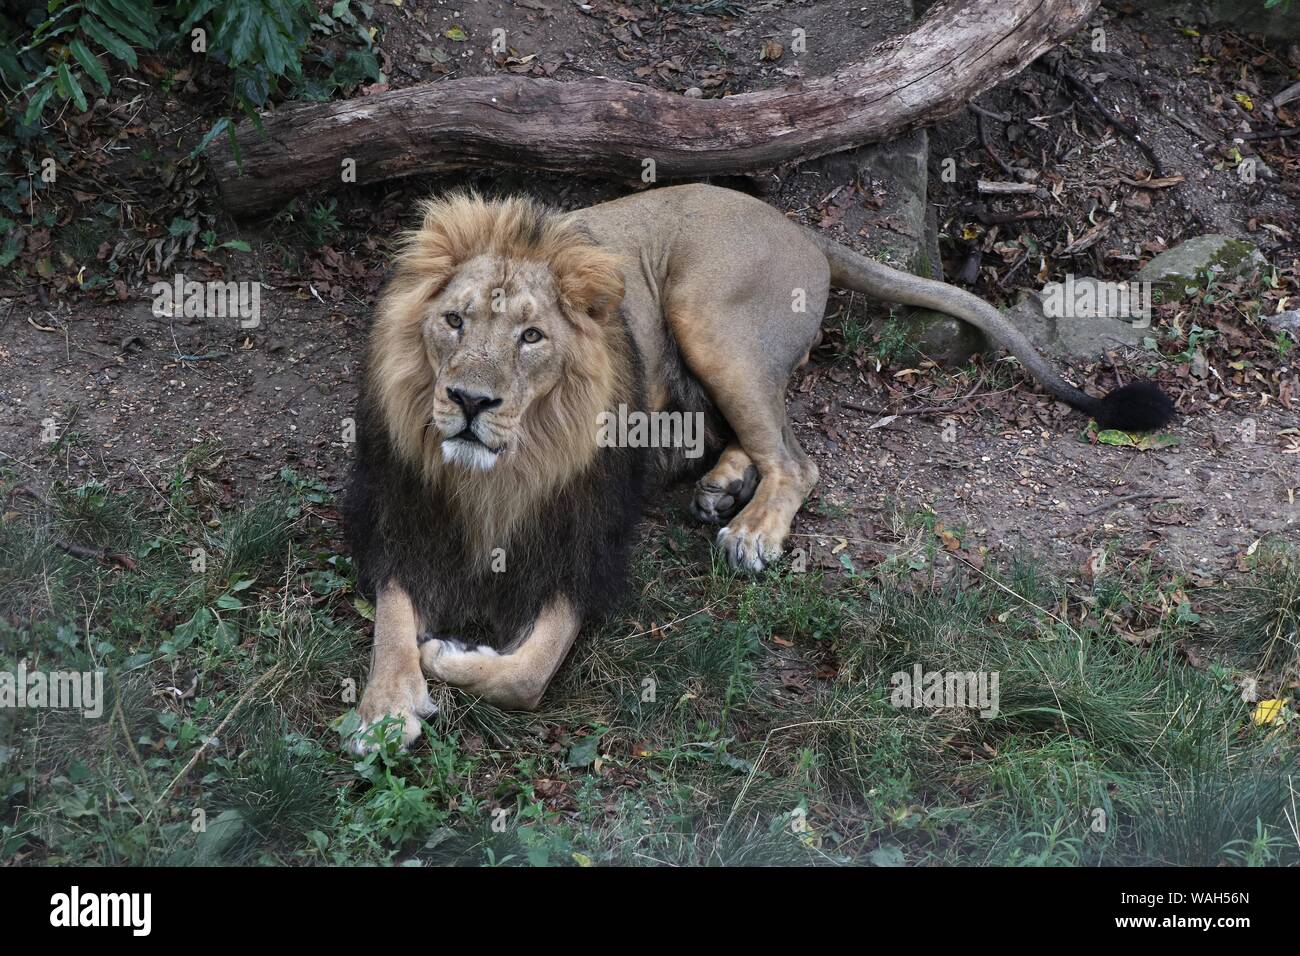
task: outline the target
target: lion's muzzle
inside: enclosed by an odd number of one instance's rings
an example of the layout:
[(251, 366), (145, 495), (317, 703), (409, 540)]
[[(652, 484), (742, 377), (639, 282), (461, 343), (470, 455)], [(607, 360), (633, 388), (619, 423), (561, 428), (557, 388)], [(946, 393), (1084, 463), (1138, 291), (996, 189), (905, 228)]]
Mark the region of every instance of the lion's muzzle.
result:
[(480, 394), (471, 393), (461, 389), (449, 387), (445, 390), (450, 400), (460, 408), (465, 417), (467, 429), (471, 427), (475, 418), (482, 411), (498, 407), (502, 404), (502, 399)]

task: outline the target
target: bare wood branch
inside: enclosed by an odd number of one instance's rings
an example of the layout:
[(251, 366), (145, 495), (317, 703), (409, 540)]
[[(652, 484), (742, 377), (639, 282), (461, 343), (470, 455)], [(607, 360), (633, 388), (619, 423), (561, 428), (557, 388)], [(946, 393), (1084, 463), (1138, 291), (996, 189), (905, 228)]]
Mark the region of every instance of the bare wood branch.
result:
[(950, 0), (936, 7), (912, 32), (879, 45), (865, 60), (800, 84), (718, 99), (689, 98), (621, 81), (599, 79), (570, 82), (508, 76), (471, 78), (421, 86), (341, 102), (292, 106), (264, 118), (265, 136), (246, 121), (237, 130), (244, 163), (242, 176), (228, 141), (212, 146), (212, 167), (227, 209), (240, 216), (277, 208), (298, 192), (340, 183), (343, 160), (355, 159), (358, 181), (367, 183), (469, 167), (511, 165), (638, 181), (648, 160), (659, 179), (748, 172), (881, 140), (935, 122), (1021, 69), (1084, 23), (1100, 0)]
[(1289, 86), (1275, 95), (1270, 101), (1273, 108), (1276, 109), (1296, 99), (1300, 99), (1300, 81)]
[(982, 180), (977, 180), (977, 189), (980, 194), (1004, 195), (1021, 194), (1036, 194), (1040, 187), (1033, 183), (1017, 182), (1005, 182)]

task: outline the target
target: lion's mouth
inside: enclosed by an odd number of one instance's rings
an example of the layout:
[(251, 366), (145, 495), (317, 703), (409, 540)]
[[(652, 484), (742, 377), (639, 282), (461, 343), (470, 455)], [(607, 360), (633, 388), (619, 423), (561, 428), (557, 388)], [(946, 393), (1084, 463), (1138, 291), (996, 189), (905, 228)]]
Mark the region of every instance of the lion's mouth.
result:
[(480, 447), (495, 455), (499, 454), (505, 449), (502, 447), (493, 447), (485, 442), (473, 431), (471, 427), (467, 426), (463, 430), (452, 437), (447, 441), (457, 441), (462, 442)]
[(468, 427), (442, 442), (441, 449), (444, 460), (470, 470), (484, 472), (492, 470), (504, 448), (494, 448), (486, 443)]

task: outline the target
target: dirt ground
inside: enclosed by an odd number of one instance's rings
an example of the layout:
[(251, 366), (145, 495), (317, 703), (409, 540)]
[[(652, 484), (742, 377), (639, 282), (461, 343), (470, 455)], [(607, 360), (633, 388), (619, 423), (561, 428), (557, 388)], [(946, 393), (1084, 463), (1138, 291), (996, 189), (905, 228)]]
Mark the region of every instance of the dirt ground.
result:
[[(960, 538), (959, 557), (980, 564), (984, 552), (1033, 551), (1075, 568), (1104, 545), (1118, 545), (1121, 557), (1133, 560), (1151, 556), (1173, 568), (1212, 578), (1229, 571), (1251, 543), (1273, 534), (1300, 540), (1300, 462), (1295, 417), (1273, 410), (1188, 416), (1168, 432), (1180, 442), (1156, 452), (1090, 443), (1080, 418), (1038, 396), (1014, 396), (1014, 417), (968, 409), (950, 416), (878, 416), (843, 408), (845, 403), (869, 406), (880, 397), (859, 383), (839, 384), (822, 366), (793, 386), (789, 408), (802, 443), (821, 469), (821, 483), (795, 529), (814, 563), (838, 569), (842, 552), (865, 568), (890, 552), (888, 516), (894, 508), (930, 510)], [(199, 355), (214, 345), (190, 327), (155, 319), (139, 308), (123, 316), (104, 309), (49, 333), (9, 318), (3, 357), (11, 373), (0, 387), (5, 412), (0, 424), (5, 454), (42, 475), (41, 421), (54, 416), (61, 429), (85, 436), (59, 451), (53, 472), (72, 484), (97, 479), (113, 487), (150, 485), (159, 489), (186, 454), (203, 443), (220, 448), (224, 464), (216, 471), (233, 501), (287, 465), (336, 489), (344, 482), (351, 451), (342, 434), (354, 400), (365, 318), (277, 295), (259, 343), (202, 363), (177, 360), (176, 346)]]
[[(1136, 367), (1122, 354), (1073, 370), (1077, 380), (1099, 389), (1155, 371), (1177, 396), (1183, 416), (1169, 432), (1178, 443), (1149, 451), (1098, 444), (1084, 437), (1085, 423), (988, 360), (956, 381), (926, 367), (883, 366), (842, 340), (833, 315), (827, 344), (791, 386), (790, 409), (799, 437), (821, 470), (821, 484), (794, 529), (817, 564), (868, 567), (894, 548), (890, 513), (933, 510), (947, 552), (977, 570), (988, 555), (1024, 550), (1083, 573), (1101, 550), (1115, 563), (1147, 559), (1210, 580), (1232, 571), (1253, 543), (1273, 535), (1300, 541), (1300, 436), (1293, 407), (1294, 358), (1260, 359), (1259, 342), (1205, 355), (1196, 375), (1169, 354)], [(339, 231), (320, 244), (304, 243), (283, 220), (253, 225), (227, 222), (201, 200), (221, 238), (249, 241), (253, 253), (195, 250), (171, 270), (120, 275), (110, 296), (77, 296), (67, 280), (82, 264), (105, 260), (115, 236), (79, 260), (75, 206), (49, 235), (28, 238), (35, 254), (54, 254), (54, 280), (6, 289), (0, 308), (0, 463), (30, 477), (157, 489), (186, 454), (201, 444), (222, 449), (217, 476), (232, 501), (285, 465), (340, 489), (352, 452), (343, 435), (353, 405), (368, 308), (382, 283), (388, 243), (416, 197), (467, 181), (492, 192), (525, 189), (569, 209), (618, 194), (612, 184), (485, 170), (469, 175), (362, 189), (338, 197)], [(968, 113), (934, 131), (933, 163), (953, 154), (970, 173), (947, 185), (931, 171), (948, 275), (958, 274), (979, 251), (972, 289), (1000, 302), (1067, 272), (1126, 278), (1150, 255), (1202, 231), (1230, 232), (1250, 238), (1293, 282), (1299, 157), (1288, 142), (1224, 145), (1254, 118), (1235, 94), (1266, 96), (1300, 65), (1233, 34), (1204, 34), (1121, 11), (1103, 14), (1112, 52), (1073, 66), (1153, 144), (1174, 184), (1131, 185), (1151, 175), (1141, 151), (1066, 93), (1050, 70), (1030, 70), (980, 101), (1014, 120), (987, 126), (995, 157), (982, 148)], [(859, 57), (887, 29), (857, 8), (825, 3), (747, 9), (716, 3), (664, 7), (521, 0), (517, 8), (486, 3), (379, 6), (382, 48), (392, 87), (506, 70), (560, 78), (599, 74), (713, 96), (792, 81)], [(260, 327), (241, 330), (236, 320), (157, 318), (149, 310), (148, 284), (181, 268), (189, 277), (263, 281)], [(834, 231), (833, 197), (848, 192), (870, 205), (871, 183), (827, 184), (787, 168), (755, 182), (770, 202)], [(979, 201), (976, 178), (1005, 178), (997, 159), (1035, 175), (1045, 190), (1034, 206)], [(158, 200), (157, 167), (140, 159), (128, 190), (164, 224), (176, 191)], [(1266, 177), (1243, 183), (1228, 149), (1268, 148)], [(804, 57), (763, 45), (789, 36), (793, 24), (813, 38)], [(174, 130), (155, 120), (133, 134), (133, 157)], [(1226, 88), (1219, 75), (1243, 63), (1271, 77), (1268, 90), (1248, 76)], [(488, 48), (491, 29), (506, 21), (511, 53), (493, 56)], [(159, 118), (173, 111), (173, 94), (154, 89), (145, 104)], [(1259, 307), (1281, 308), (1288, 289), (1247, 293)], [(1012, 225), (981, 221), (1007, 210), (1039, 213)], [(80, 440), (49, 447), (47, 421)], [(890, 415), (926, 403), (939, 413)], [(1242, 372), (1243, 349), (1262, 374)], [(89, 188), (105, 167), (69, 188)], [(118, 155), (115, 176), (132, 161)], [(1162, 319), (1186, 324), (1176, 309)]]

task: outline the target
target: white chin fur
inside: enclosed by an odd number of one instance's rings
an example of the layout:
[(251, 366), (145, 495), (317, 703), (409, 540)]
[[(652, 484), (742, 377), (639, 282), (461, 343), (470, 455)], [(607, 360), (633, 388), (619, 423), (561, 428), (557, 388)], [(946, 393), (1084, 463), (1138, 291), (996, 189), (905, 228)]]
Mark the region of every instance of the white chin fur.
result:
[(499, 454), (479, 444), (452, 439), (442, 441), (441, 448), (442, 456), (445, 461), (458, 464), (469, 469), (481, 471), (487, 471), (492, 469)]

